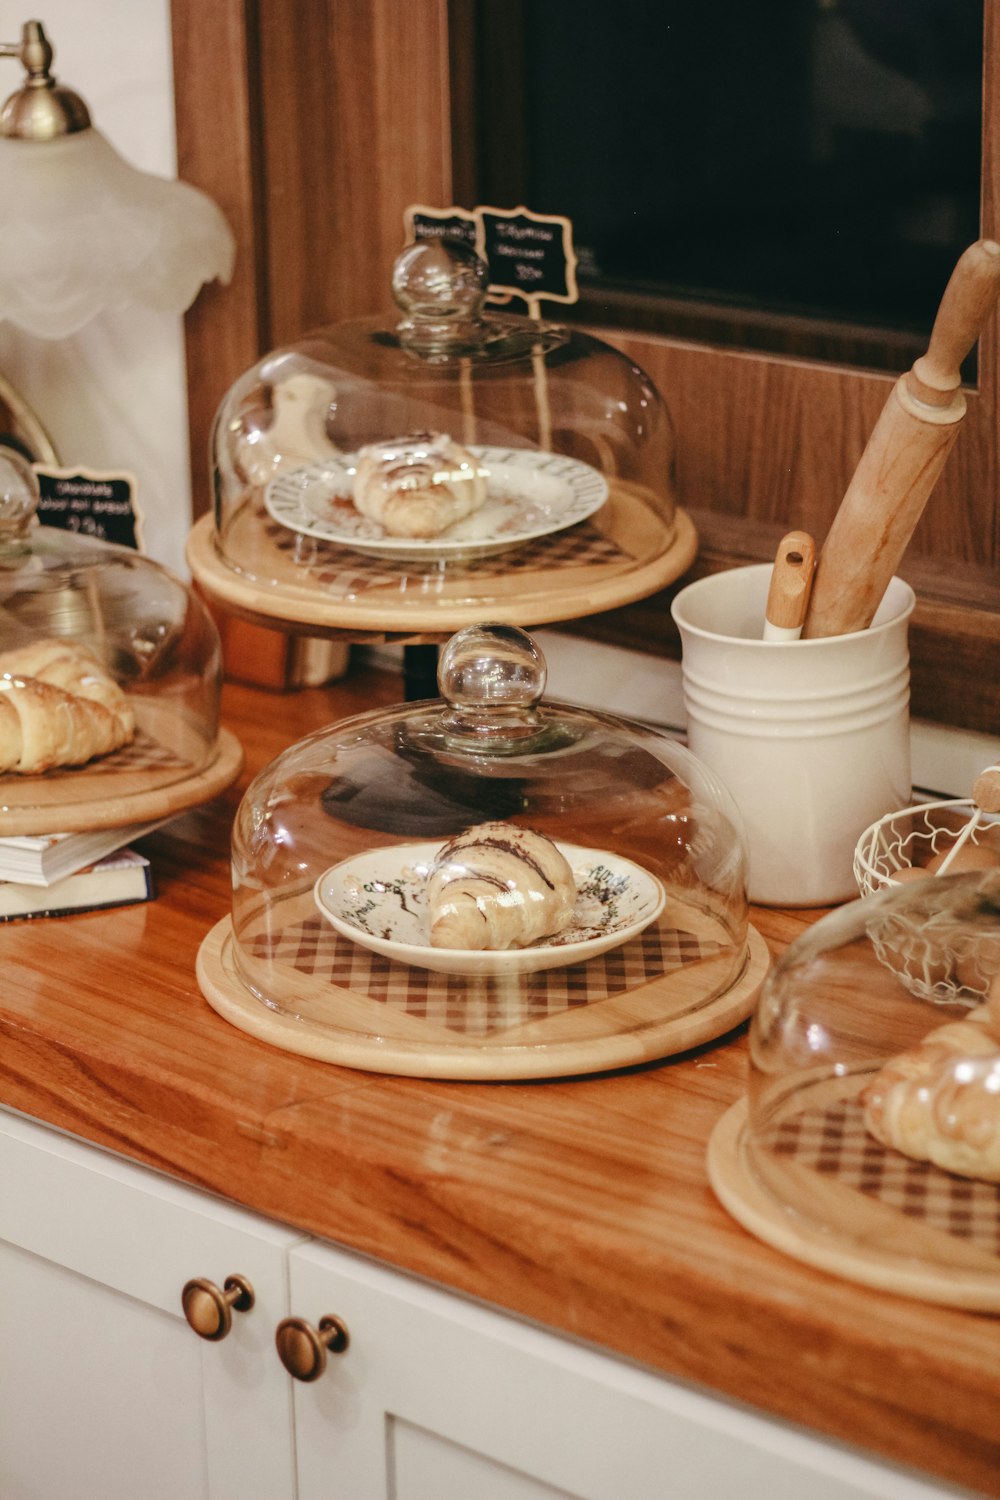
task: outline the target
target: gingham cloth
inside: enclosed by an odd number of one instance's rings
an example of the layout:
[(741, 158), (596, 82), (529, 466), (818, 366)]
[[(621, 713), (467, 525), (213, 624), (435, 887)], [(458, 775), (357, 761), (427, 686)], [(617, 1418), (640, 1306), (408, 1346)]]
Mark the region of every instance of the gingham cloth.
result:
[(971, 1243), (1000, 1258), (1000, 1186), (956, 1176), (929, 1163), (916, 1161), (879, 1143), (865, 1128), (863, 1106), (856, 1100), (842, 1100), (823, 1108), (807, 1110), (774, 1126), (762, 1139), (762, 1145), (774, 1152), (893, 1208), (936, 1229)]
[(458, 562), (420, 562), (367, 555), (348, 547), (306, 537), (268, 519), (262, 520), (262, 530), (275, 550), (309, 570), (310, 580), (336, 598), (351, 598), (372, 589), (410, 587), (425, 587), (437, 579), (443, 583), (457, 576), (484, 580), (513, 573), (570, 566), (581, 567), (629, 560), (626, 553), (595, 527), (584, 521), (553, 535), (487, 557)]
[(634, 988), (688, 964), (713, 957), (722, 951), (721, 944), (665, 923), (655, 923), (631, 941), (583, 963), (529, 974), (512, 987), (509, 980), (440, 974), (396, 962), (368, 950), (339, 934), (318, 916), (293, 922), (273, 936), (262, 933), (247, 944), (254, 959), (269, 959), (326, 982), (361, 993), (376, 1002), (462, 1035), (489, 1036), (526, 1022), (542, 1021), (577, 1007), (585, 1007)]
[(139, 729), (130, 744), (81, 766), (61, 766), (33, 775), (11, 776), (10, 780), (19, 786), (38, 779), (50, 782), (57, 779), (85, 777), (92, 781), (96, 775), (124, 772), (132, 773), (156, 770), (190, 769), (192, 763)]

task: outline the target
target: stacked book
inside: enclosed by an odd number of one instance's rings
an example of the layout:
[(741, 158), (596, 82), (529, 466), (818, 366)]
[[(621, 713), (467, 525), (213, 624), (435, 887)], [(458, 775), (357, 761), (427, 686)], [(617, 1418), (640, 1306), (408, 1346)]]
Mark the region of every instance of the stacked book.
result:
[(163, 823), (159, 820), (120, 828), (37, 836), (0, 837), (0, 921), (32, 917), (51, 916), (147, 901), (155, 895), (149, 860), (127, 846)]

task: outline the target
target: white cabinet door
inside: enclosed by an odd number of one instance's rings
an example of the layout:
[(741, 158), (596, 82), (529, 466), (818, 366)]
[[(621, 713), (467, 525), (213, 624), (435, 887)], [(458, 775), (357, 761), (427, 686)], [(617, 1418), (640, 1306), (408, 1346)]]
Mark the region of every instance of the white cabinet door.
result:
[[(274, 1329), (286, 1310), (286, 1253), (302, 1237), (24, 1119), (0, 1111), (0, 1495), (7, 1500), (291, 1500), (294, 1495), (290, 1382), (274, 1352)], [(223, 1341), (205, 1342), (189, 1328), (181, 1311), (181, 1289), (188, 1279), (205, 1276), (219, 1286), (233, 1273), (247, 1276), (257, 1297), (253, 1310), (233, 1315), (231, 1332)]]
[(322, 1316), (334, 1315), (346, 1322), (351, 1342), (314, 1384), (296, 1383), (295, 1414), (300, 1500), (718, 1500), (731, 1495), (752, 1500), (918, 1500), (946, 1493), (932, 1485), (737, 1407), (562, 1339), (330, 1247), (313, 1244), (295, 1249), (290, 1258), (290, 1299), (293, 1313), (316, 1325)]

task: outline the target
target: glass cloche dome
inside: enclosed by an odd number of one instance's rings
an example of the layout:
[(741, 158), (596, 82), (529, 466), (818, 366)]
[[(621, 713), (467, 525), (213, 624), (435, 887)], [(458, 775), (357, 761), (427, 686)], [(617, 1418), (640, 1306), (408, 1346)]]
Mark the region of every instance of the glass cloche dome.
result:
[(709, 1154), (710, 1176), (720, 1199), (749, 1230), (798, 1259), (869, 1285), (944, 1304), (1000, 1311), (1000, 849), (993, 870), (923, 877), (864, 898), (825, 916), (790, 946), (762, 985), (750, 1033), (751, 1071), (748, 1099), (729, 1112), (714, 1133)]
[(233, 823), (233, 912), (205, 939), (199, 961), (199, 978), (209, 1003), (244, 1029), (294, 1051), (377, 1071), (472, 1078), (546, 1076), (633, 1064), (718, 1037), (747, 1016), (766, 960), (760, 938), (748, 926), (745, 847), (737, 813), (721, 784), (680, 745), (650, 728), (570, 705), (544, 702), (545, 662), (531, 638), (515, 627), (490, 625), (461, 630), (443, 649), (438, 667), (442, 699), (375, 710), (322, 729), (291, 746), (255, 777)]
[(217, 631), (202, 602), (165, 567), (127, 547), (37, 523), (38, 482), (29, 464), (14, 451), (0, 451), (0, 831), (4, 836), (118, 826), (160, 818), (205, 800), (235, 779), (241, 760), (239, 748), (219, 727), (221, 656)]
[[(444, 239), (409, 245), (395, 263), (392, 288), (400, 312), (331, 326), (269, 353), (232, 385), (217, 414), (213, 436), (214, 517), (210, 534), (193, 533), (188, 554), (196, 579), (224, 603), (321, 628), (384, 627), (387, 603), (399, 628), (448, 631), (489, 617), (532, 626), (643, 598), (680, 575), (697, 550), (694, 528), (675, 502), (673, 430), (662, 398), (642, 370), (609, 344), (556, 323), (486, 310), (487, 266), (469, 247)], [(564, 576), (580, 582), (571, 595), (559, 593)]]

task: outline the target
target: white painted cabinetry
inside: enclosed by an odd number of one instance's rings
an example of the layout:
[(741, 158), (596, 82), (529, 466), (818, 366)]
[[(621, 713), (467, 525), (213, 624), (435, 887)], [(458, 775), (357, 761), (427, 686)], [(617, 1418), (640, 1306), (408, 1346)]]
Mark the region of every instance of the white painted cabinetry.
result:
[[(0, 1111), (0, 1495), (3, 1500), (342, 1500), (710, 1500), (734, 1494), (745, 1500), (922, 1500), (948, 1492), (786, 1427), (266, 1221), (17, 1116)], [(289, 1378), (276, 1355), (274, 1330), (290, 1312), (316, 1327), (325, 1315), (340, 1318), (350, 1332), (348, 1345), (311, 1384)], [(181, 1313), (181, 1288), (194, 1276), (222, 1283), (238, 1272), (254, 1285), (254, 1308), (234, 1315), (228, 1337), (209, 1343), (191, 1331)]]
[[(11, 1500), (295, 1500), (290, 1384), (274, 1353), (273, 1330), (285, 1311), (287, 1251), (302, 1237), (22, 1118), (0, 1112), (0, 1497)], [(192, 1277), (206, 1277), (220, 1286), (234, 1272), (249, 1277), (257, 1299), (251, 1312), (233, 1315), (231, 1334), (221, 1342), (209, 1343), (192, 1333), (181, 1311), (181, 1287)]]
[(310, 1318), (335, 1313), (350, 1329), (351, 1343), (314, 1384), (297, 1385), (294, 1400), (300, 1500), (726, 1500), (919, 1500), (946, 1491), (687, 1387), (318, 1243), (310, 1243), (291, 1252), (291, 1305)]

